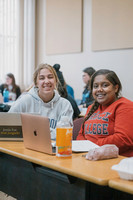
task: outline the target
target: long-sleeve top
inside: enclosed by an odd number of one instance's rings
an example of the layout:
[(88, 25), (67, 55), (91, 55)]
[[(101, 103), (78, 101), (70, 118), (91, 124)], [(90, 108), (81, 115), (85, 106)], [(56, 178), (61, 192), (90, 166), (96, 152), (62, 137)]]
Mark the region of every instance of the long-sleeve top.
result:
[[(81, 128), (78, 137), (77, 135), (77, 140), (89, 140), (95, 143), (100, 146), (104, 145), (105, 144), (115, 144), (119, 149), (120, 156), (121, 155), (128, 156), (133, 156), (133, 102), (123, 97), (121, 97), (121, 98), (114, 102), (110, 105), (108, 107), (104, 107), (100, 106), (98, 108), (90, 117), (85, 123), (84, 127), (84, 131), (82, 135), (82, 126)], [(88, 107), (86, 115), (88, 113), (92, 105)]]
[(74, 121), (77, 117), (78, 119), (78, 117), (80, 113), (80, 111), (75, 100), (68, 94), (66, 98), (71, 104), (73, 109), (73, 119)]
[(88, 106), (92, 104), (94, 101), (94, 99), (90, 91), (90, 89), (89, 91), (87, 87), (86, 87), (83, 92), (82, 95), (82, 99), (80, 104), (82, 104), (80, 105), (86, 104), (86, 108), (88, 108)]
[(9, 111), (10, 112), (16, 112), (20, 113), (23, 112), (30, 113), (35, 114), (33, 113), (43, 116), (48, 117), (50, 122), (51, 138), (51, 139), (55, 139), (56, 137), (56, 126), (58, 121), (60, 121), (62, 115), (63, 116), (68, 116), (70, 124), (73, 124), (72, 115), (73, 117), (73, 111), (72, 107), (70, 103), (67, 99), (60, 97), (60, 96), (56, 90), (54, 92), (55, 94), (53, 98), (50, 102), (45, 103), (38, 95), (38, 90), (36, 87), (32, 87), (27, 93), (23, 93), (15, 102), (11, 107)]

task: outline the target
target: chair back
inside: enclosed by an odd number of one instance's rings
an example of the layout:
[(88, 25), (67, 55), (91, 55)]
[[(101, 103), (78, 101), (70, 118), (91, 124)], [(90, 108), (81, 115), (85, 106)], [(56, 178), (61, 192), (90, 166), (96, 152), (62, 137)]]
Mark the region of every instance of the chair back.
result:
[(77, 136), (79, 132), (84, 119), (84, 117), (80, 117), (82, 118), (75, 119), (73, 122), (73, 140), (76, 140)]

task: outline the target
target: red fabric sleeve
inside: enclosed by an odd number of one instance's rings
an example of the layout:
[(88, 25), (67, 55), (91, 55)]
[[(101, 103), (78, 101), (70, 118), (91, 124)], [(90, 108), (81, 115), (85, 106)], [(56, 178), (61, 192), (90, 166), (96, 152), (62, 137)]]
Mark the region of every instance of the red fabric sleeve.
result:
[(128, 107), (127, 109), (126, 104), (124, 107), (117, 109), (115, 116), (115, 121), (114, 134), (109, 136), (105, 138), (101, 138), (95, 143), (101, 146), (105, 144), (115, 144), (118, 148), (119, 146), (120, 153), (127, 151), (129, 148), (129, 147), (133, 149), (133, 108)]
[(83, 134), (82, 133), (82, 126), (76, 139), (77, 140), (86, 140)]

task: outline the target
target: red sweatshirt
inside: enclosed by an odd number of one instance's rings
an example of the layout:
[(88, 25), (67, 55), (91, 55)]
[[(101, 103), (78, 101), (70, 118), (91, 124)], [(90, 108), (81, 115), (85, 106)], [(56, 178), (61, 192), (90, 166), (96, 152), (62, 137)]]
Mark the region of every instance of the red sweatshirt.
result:
[[(133, 102), (123, 97), (122, 97), (107, 107), (106, 108), (101, 106), (95, 111), (85, 123), (84, 128), (84, 132), (82, 135), (82, 126), (79, 133), (77, 137), (77, 140), (89, 140), (95, 143), (100, 146), (104, 145), (105, 144), (115, 144), (119, 149), (119, 151), (120, 155), (129, 156), (133, 156)], [(92, 106), (89, 106), (86, 114), (88, 113), (91, 107)]]

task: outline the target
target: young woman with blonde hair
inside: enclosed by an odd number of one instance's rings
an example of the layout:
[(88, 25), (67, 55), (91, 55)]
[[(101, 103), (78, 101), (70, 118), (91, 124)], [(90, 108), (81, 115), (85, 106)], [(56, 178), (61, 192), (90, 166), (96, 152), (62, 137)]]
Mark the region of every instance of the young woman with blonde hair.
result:
[(27, 92), (21, 95), (19, 99), (15, 102), (9, 111), (10, 112), (19, 112), (36, 113), (40, 114), (40, 115), (48, 117), (50, 121), (51, 135), (51, 139), (55, 139), (55, 130), (57, 122), (60, 120), (61, 116), (68, 116), (69, 118), (70, 123), (72, 124), (73, 109), (69, 101), (61, 97), (60, 96), (57, 90), (59, 81), (56, 73), (52, 66), (51, 66), (47, 64), (40, 64), (38, 68), (35, 70), (33, 80), (34, 80), (34, 84), (32, 88)]

